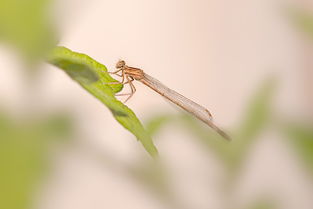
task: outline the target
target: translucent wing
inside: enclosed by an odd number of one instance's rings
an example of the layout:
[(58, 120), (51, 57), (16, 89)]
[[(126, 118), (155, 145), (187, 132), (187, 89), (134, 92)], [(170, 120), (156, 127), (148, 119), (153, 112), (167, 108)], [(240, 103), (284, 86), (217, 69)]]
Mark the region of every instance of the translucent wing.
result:
[(144, 74), (144, 78), (140, 80), (143, 83), (170, 101), (177, 105), (183, 109), (196, 117), (208, 125), (216, 131), (226, 139), (230, 139), (229, 137), (212, 122), (212, 116), (208, 110), (202, 106), (185, 97), (184, 96), (169, 88), (164, 85), (159, 81), (156, 79), (145, 73)]

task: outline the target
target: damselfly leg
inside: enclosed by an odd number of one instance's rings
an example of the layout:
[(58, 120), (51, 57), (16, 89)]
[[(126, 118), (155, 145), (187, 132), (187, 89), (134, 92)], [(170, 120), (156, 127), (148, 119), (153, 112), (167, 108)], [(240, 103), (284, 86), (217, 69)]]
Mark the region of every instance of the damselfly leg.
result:
[[(135, 80), (133, 78), (125, 74), (125, 73), (124, 69), (119, 69), (119, 70), (112, 72), (108, 72), (111, 74), (118, 75), (116, 76), (122, 77), (122, 81), (120, 82), (112, 82), (107, 84), (129, 84), (131, 92), (129, 93), (114, 94), (116, 95), (114, 96), (128, 96), (124, 102), (125, 103), (133, 96), (136, 91), (136, 89), (133, 83), (131, 83)], [(117, 74), (120, 72), (122, 72), (122, 74)], [(126, 78), (126, 82), (124, 82), (125, 80)]]
[(126, 100), (123, 102), (125, 103), (133, 96), (136, 91), (136, 89), (133, 83), (131, 83), (135, 80), (133, 78), (126, 75), (125, 76), (125, 77), (127, 81), (123, 84), (129, 84), (131, 91), (132, 92), (128, 93), (117, 94), (114, 96), (128, 96)]

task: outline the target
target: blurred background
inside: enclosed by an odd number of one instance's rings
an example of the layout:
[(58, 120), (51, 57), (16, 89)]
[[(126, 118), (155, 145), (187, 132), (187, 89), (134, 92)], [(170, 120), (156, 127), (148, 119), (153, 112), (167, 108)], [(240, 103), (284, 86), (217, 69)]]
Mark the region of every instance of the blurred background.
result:
[[(55, 209), (115, 208), (234, 209), (313, 209), (313, 2), (309, 0), (239, 0), (235, 1), (217, 0), (161, 0), (157, 1), (135, 0), (118, 0), (112, 1), (86, 0), (0, 0), (0, 209)], [(230, 144), (219, 139), (204, 125), (170, 104), (157, 94), (140, 83), (136, 83), (137, 92), (127, 104), (137, 115), (152, 136), (160, 154), (158, 161), (153, 161), (133, 135), (117, 123), (107, 108), (72, 80), (62, 71), (42, 61), (44, 56), (56, 45), (65, 46), (73, 50), (87, 54), (106, 66), (112, 71), (118, 59), (125, 59), (129, 66), (139, 67), (171, 88), (206, 107), (212, 112), (215, 122), (226, 130), (234, 138)]]

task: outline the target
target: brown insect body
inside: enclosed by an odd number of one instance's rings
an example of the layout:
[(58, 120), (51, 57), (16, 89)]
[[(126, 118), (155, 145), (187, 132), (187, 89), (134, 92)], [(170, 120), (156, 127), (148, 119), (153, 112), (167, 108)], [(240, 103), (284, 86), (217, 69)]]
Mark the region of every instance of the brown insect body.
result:
[(144, 78), (144, 74), (143, 70), (142, 70), (138, 68), (130, 67), (126, 65), (124, 67), (124, 71), (125, 75), (130, 77), (131, 79), (138, 80), (142, 80)]
[[(215, 125), (212, 121), (212, 116), (208, 110), (200, 105), (187, 98), (162, 84), (161, 82), (147, 74), (142, 70), (138, 68), (130, 67), (126, 65), (125, 61), (121, 60), (116, 64), (117, 71), (112, 73), (122, 77), (121, 83), (125, 84), (129, 84), (131, 89), (131, 93), (125, 94), (117, 94), (117, 96), (124, 96), (128, 95), (129, 96), (125, 101), (129, 100), (133, 95), (135, 93), (136, 89), (132, 82), (132, 81), (137, 80), (141, 82), (172, 102), (193, 115), (208, 125), (218, 133), (226, 139), (230, 140), (229, 136)], [(122, 75), (116, 74), (122, 70)], [(125, 78), (128, 81), (124, 82)]]

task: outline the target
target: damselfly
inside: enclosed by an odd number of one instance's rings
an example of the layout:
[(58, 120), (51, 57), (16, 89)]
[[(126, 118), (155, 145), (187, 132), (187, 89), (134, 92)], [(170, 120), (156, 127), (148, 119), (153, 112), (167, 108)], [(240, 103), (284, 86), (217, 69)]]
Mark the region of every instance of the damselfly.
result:
[[(177, 105), (197, 118), (202, 121), (209, 126), (226, 139), (230, 141), (230, 137), (223, 131), (215, 125), (212, 121), (212, 116), (210, 112), (205, 108), (180, 94), (164, 85), (156, 79), (145, 73), (141, 69), (127, 66), (124, 60), (119, 60), (116, 65), (117, 71), (110, 73), (122, 77), (122, 81), (119, 83), (126, 84), (130, 84), (131, 93), (119, 94), (115, 94), (118, 96), (128, 96), (125, 102), (129, 100), (133, 95), (137, 91), (132, 81), (136, 80), (141, 82), (155, 91), (165, 98)], [(121, 72), (121, 74), (117, 73)]]

